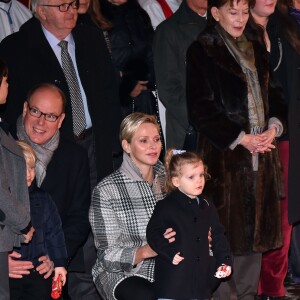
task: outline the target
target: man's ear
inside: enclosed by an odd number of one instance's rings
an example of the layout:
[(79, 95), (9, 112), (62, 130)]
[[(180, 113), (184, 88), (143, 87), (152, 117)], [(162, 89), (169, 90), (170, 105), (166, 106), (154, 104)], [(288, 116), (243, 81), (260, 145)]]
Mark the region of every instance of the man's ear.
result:
[(58, 128), (61, 128), (62, 123), (65, 118), (65, 113), (62, 113), (59, 117), (58, 123), (59, 121), (58, 125)]
[(172, 183), (175, 187), (179, 187), (180, 183), (179, 185), (179, 177), (177, 176), (173, 177), (172, 178)]
[(211, 14), (215, 20), (215, 21), (219, 22), (220, 18), (219, 9), (216, 7), (212, 7), (211, 10)]
[(40, 5), (37, 5), (36, 8), (36, 14), (40, 20), (41, 20), (45, 21), (47, 18), (45, 12), (45, 8)]
[(122, 145), (122, 149), (128, 154), (130, 154), (131, 150), (130, 143), (127, 142), (127, 140), (122, 140), (121, 145)]
[(22, 114), (23, 118), (24, 118), (26, 114), (28, 109), (30, 109), (28, 107), (28, 103), (26, 100), (23, 105), (23, 110)]

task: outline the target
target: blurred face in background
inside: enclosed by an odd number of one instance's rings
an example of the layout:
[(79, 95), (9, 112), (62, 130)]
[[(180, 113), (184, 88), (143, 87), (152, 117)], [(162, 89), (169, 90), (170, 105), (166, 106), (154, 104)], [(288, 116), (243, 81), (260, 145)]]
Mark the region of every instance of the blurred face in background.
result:
[[(79, 0), (79, 3), (78, 14), (83, 14), (87, 13), (89, 6), (91, 1), (94, 1), (92, 0)], [(97, 1), (99, 0), (95, 0)]]
[(249, 18), (249, 5), (247, 1), (242, 0), (238, 2), (234, 1), (232, 7), (229, 0), (228, 2), (219, 8), (215, 7), (211, 7), (211, 13), (213, 17), (220, 25), (224, 30), (234, 38), (240, 37), (243, 33), (247, 22)]
[(262, 18), (266, 18), (270, 16), (270, 15), (274, 13), (276, 4), (278, 2), (275, 0), (256, 0), (255, 6), (251, 9), (251, 13), (253, 16), (255, 20)]

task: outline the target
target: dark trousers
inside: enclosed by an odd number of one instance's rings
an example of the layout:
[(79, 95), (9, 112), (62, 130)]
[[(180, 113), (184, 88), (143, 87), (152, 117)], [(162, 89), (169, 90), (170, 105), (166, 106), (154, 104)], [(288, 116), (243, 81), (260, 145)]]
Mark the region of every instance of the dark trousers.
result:
[(23, 278), (17, 279), (9, 278), (10, 294), (10, 300), (48, 300), (52, 299), (51, 296), (51, 285), (52, 279), (51, 275), (48, 279), (44, 279), (43, 275), (40, 275), (36, 270), (32, 270), (29, 275), (24, 275)]
[(245, 256), (233, 256), (233, 273), (229, 280), (222, 282), (221, 284), (214, 294), (213, 297), (214, 300), (254, 300), (256, 295), (261, 266), (261, 253), (253, 253)]
[(115, 297), (119, 300), (154, 300), (158, 299), (155, 296), (153, 284), (147, 280), (143, 278), (135, 276), (132, 276), (127, 278), (118, 284), (115, 291)]
[(9, 288), (8, 269), (8, 253), (6, 252), (0, 252), (0, 300), (10, 300), (9, 292)]

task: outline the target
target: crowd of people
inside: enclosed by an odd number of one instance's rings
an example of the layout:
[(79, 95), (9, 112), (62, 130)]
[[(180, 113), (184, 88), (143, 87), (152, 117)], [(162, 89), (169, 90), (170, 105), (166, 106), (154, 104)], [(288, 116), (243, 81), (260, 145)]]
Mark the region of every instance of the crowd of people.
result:
[(299, 124), (300, 100), (300, 0), (31, 0), (27, 7), (16, 0), (0, 0), (0, 284), (0, 300), (51, 299), (52, 282), (60, 280), (62, 285), (62, 299), (81, 300), (289, 300), (284, 285), (287, 274), (291, 280), (300, 276), (300, 207), (299, 202), (300, 154), (300, 128)]

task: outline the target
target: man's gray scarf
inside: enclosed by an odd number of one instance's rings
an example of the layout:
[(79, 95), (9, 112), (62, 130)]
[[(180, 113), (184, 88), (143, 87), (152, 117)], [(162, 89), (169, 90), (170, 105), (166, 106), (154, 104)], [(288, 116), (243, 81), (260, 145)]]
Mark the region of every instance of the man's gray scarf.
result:
[(17, 135), (19, 140), (23, 140), (31, 146), (35, 152), (37, 157), (36, 168), (35, 166), (36, 176), (36, 180), (38, 187), (40, 187), (46, 175), (46, 170), (55, 150), (57, 149), (59, 143), (60, 135), (58, 130), (53, 137), (49, 141), (42, 145), (37, 144), (32, 142), (25, 131), (23, 119), (22, 114), (17, 121)]

